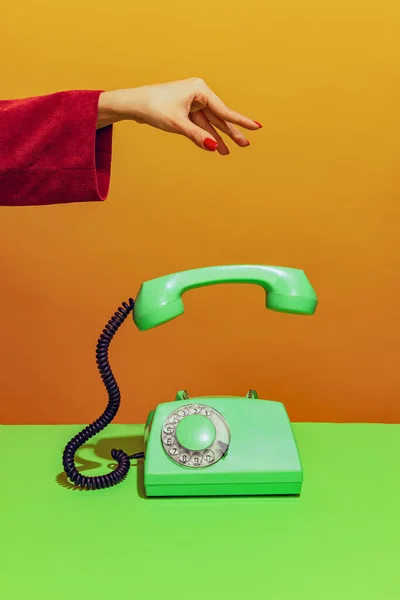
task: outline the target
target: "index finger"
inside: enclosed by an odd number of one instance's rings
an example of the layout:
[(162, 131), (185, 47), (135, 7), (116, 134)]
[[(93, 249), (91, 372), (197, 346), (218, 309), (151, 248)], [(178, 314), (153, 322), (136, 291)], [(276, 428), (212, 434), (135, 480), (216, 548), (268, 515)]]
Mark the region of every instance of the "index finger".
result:
[(262, 128), (261, 124), (227, 107), (223, 101), (206, 85), (204, 92), (204, 98), (207, 102), (207, 106), (219, 117), (226, 121), (243, 127), (250, 130), (256, 130)]

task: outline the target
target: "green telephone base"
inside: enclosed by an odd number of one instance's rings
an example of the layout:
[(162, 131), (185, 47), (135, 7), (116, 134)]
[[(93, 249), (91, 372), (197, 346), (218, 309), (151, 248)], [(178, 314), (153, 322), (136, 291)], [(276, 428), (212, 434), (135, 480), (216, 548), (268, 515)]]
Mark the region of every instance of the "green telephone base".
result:
[(300, 495), (303, 477), (302, 466), (293, 430), (284, 405), (280, 402), (261, 400), (255, 391), (250, 391), (246, 397), (199, 397), (190, 399), (186, 392), (180, 391), (174, 402), (162, 403), (149, 414), (145, 427), (145, 451), (144, 484), (146, 495), (150, 497), (269, 495)]

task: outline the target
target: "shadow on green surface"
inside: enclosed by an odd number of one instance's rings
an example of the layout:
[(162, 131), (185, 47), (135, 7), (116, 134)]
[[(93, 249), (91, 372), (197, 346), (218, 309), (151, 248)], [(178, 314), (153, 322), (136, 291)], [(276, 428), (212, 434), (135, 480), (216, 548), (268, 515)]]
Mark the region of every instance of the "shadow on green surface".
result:
[[(114, 448), (121, 449), (129, 455), (144, 451), (144, 447), (143, 436), (130, 436), (128, 437), (114, 437), (101, 439), (96, 443), (88, 443), (83, 445), (78, 451), (75, 456), (75, 462), (77, 470), (81, 473), (90, 476), (90, 471), (103, 467), (111, 471), (115, 469), (117, 465), (111, 458), (111, 450)], [(137, 487), (138, 493), (141, 498), (145, 498), (143, 479), (143, 460), (138, 460), (136, 465), (133, 463), (127, 477), (132, 474), (132, 470), (137, 469)], [(56, 483), (62, 487), (75, 491), (86, 492), (91, 491), (82, 489), (70, 483), (64, 471), (57, 475), (56, 479)], [(100, 459), (99, 461), (87, 459), (82, 457), (82, 453), (87, 450)], [(104, 464), (104, 461), (111, 459), (110, 463)], [(100, 473), (104, 475), (107, 471)]]

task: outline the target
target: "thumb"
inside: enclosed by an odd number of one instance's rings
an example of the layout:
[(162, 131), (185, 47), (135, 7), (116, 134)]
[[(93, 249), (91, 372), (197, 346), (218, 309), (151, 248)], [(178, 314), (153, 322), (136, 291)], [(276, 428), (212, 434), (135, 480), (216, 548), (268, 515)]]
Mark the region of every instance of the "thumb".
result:
[(204, 130), (193, 123), (187, 118), (179, 121), (179, 133), (186, 137), (199, 147), (204, 150), (211, 151), (216, 151), (218, 144), (213, 135)]

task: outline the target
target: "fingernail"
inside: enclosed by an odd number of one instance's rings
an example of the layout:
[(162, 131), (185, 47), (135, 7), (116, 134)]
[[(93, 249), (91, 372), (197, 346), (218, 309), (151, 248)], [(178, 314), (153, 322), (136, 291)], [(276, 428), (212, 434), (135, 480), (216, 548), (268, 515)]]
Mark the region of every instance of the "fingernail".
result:
[(218, 145), (214, 140), (210, 138), (206, 138), (203, 143), (203, 144), (205, 148), (206, 149), (210, 151), (214, 151), (217, 149), (217, 145)]
[(259, 128), (262, 128), (262, 126), (259, 122), (255, 121), (254, 121)]

